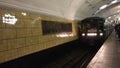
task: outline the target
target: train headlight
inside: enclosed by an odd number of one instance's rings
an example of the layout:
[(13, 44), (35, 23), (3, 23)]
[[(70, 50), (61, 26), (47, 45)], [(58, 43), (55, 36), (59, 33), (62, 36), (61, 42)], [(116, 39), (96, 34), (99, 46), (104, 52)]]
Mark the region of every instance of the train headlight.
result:
[(85, 33), (82, 33), (82, 36), (85, 36)]
[(97, 36), (97, 33), (87, 33), (87, 36)]
[(103, 33), (100, 33), (100, 36), (103, 36)]

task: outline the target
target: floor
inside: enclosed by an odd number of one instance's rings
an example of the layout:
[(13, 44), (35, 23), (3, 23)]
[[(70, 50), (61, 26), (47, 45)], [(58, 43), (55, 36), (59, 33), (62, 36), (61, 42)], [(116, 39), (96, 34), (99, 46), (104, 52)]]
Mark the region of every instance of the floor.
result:
[(105, 42), (94, 57), (91, 61), (87, 67), (88, 68), (120, 68), (120, 40), (118, 40), (118, 38), (116, 36), (114, 30), (112, 33)]

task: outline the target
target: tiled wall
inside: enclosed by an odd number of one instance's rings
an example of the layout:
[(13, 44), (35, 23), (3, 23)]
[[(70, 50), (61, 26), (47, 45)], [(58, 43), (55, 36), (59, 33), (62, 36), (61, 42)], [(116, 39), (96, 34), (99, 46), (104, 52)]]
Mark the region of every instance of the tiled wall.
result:
[[(73, 22), (73, 21), (66, 20), (61, 18), (57, 18), (55, 17), (42, 15), (31, 13), (26, 13), (26, 14), (20, 11), (16, 11), (3, 9), (0, 9), (0, 63), (8, 61), (13, 59), (18, 58), (22, 56), (26, 55), (39, 51), (52, 47), (56, 46), (63, 43), (71, 41), (77, 39), (75, 25)], [(43, 36), (42, 33), (41, 24), (41, 20), (46, 20), (57, 21), (64, 22), (68, 23), (66, 22), (71, 22), (73, 27), (72, 31), (74, 36), (70, 37), (66, 37), (62, 38), (60, 37), (56, 37), (56, 35), (55, 34), (49, 35), (47, 35)], [(16, 16), (14, 17), (18, 20), (14, 23), (10, 24), (10, 20), (6, 21), (5, 20), (9, 18), (11, 16)], [(6, 19), (3, 19), (3, 17), (7, 17), (6, 18)], [(5, 15), (6, 13), (6, 16)]]

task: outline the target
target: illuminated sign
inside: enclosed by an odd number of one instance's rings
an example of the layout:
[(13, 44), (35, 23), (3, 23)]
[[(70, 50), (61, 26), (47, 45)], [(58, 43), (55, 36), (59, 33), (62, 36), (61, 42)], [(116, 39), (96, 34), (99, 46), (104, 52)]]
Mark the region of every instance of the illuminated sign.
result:
[(6, 14), (2, 16), (3, 23), (5, 23), (13, 25), (17, 22), (17, 18), (14, 18), (16, 17), (10, 14)]

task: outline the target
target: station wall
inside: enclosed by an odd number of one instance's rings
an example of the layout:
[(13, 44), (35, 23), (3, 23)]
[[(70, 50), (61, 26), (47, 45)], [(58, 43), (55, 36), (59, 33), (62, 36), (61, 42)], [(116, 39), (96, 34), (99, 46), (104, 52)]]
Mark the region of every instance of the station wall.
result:
[[(45, 15), (40, 14), (36, 13), (26, 12), (15, 10), (9, 10), (5, 8), (0, 8), (0, 63), (1, 63), (18, 58), (26, 55), (30, 54), (47, 49), (52, 47), (57, 46), (64, 43), (72, 41), (77, 39), (76, 27), (76, 23), (73, 21), (57, 17)], [(71, 23), (72, 25), (72, 31), (70, 32), (58, 33), (43, 35), (42, 31), (42, 26), (41, 24), (42, 20), (53, 21), (65, 23)], [(60, 35), (62, 36), (57, 36)], [(56, 27), (57, 29), (57, 26)]]

